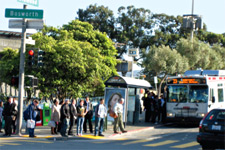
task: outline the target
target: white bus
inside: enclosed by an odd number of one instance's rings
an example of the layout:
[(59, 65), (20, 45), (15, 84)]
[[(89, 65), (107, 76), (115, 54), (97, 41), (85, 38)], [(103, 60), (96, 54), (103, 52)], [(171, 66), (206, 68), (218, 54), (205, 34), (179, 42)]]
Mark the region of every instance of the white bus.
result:
[(186, 122), (197, 123), (211, 110), (215, 108), (225, 108), (225, 70), (199, 70), (191, 71), (191, 70), (185, 72), (184, 76), (180, 76), (168, 77), (166, 81), (167, 89), (166, 93), (167, 99), (166, 107), (167, 111), (167, 121), (172, 122)]

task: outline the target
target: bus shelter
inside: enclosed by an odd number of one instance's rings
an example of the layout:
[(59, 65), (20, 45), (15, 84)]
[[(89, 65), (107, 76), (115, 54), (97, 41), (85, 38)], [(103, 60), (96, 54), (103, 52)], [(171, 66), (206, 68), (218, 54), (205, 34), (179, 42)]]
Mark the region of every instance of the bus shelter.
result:
[[(113, 108), (116, 103), (120, 98), (124, 98), (124, 105), (123, 122), (126, 123), (132, 123), (134, 124), (139, 122), (139, 118), (141, 106), (141, 99), (144, 94), (144, 89), (148, 89), (152, 88), (150, 83), (148, 81), (144, 80), (136, 79), (128, 77), (116, 76), (111, 76), (105, 83), (106, 86), (105, 91), (105, 103), (107, 107), (108, 111), (113, 109)], [(110, 117), (108, 113), (107, 118), (107, 122), (113, 122), (115, 118)]]

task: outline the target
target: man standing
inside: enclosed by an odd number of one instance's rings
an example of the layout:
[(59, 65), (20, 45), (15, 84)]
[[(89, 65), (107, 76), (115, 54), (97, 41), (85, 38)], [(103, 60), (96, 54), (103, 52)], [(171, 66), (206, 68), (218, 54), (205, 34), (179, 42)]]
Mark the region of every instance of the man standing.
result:
[[(98, 104), (95, 110), (95, 133), (94, 135), (96, 136), (98, 132), (99, 137), (100, 136), (105, 136), (101, 133), (103, 132), (104, 118), (105, 118), (107, 114), (107, 110), (104, 104), (104, 100), (102, 97), (100, 100), (100, 104)], [(100, 127), (99, 125), (100, 123)]]
[(114, 123), (114, 133), (118, 133), (117, 128), (118, 130), (118, 126), (119, 126), (121, 131), (123, 132), (121, 133), (125, 133), (128, 132), (124, 130), (123, 120), (122, 115), (123, 117), (123, 107), (124, 99), (122, 98), (115, 104), (114, 109), (114, 111), (116, 115), (115, 114)]
[(11, 97), (7, 97), (7, 101), (4, 105), (4, 107), (2, 115), (4, 116), (5, 122), (5, 132), (4, 136), (11, 136), (12, 132), (12, 114), (13, 116), (12, 111), (13, 108), (11, 102), (12, 104), (12, 99)]
[(60, 118), (62, 125), (61, 123), (61, 128), (60, 132), (61, 136), (65, 137), (69, 137), (66, 135), (66, 131), (68, 127), (70, 119), (70, 114), (69, 103), (69, 99), (66, 99), (64, 104), (62, 106), (60, 112), (61, 110), (61, 118)]
[(37, 107), (39, 103), (38, 100), (34, 100), (33, 103), (28, 106), (29, 116), (28, 120), (29, 118), (31, 122), (34, 122), (34, 128), (29, 128), (29, 137), (37, 137), (34, 135), (34, 131), (36, 123), (36, 119), (38, 112), (40, 109)]
[(85, 134), (87, 131), (87, 122), (88, 120), (89, 124), (90, 133), (93, 133), (92, 126), (92, 121), (91, 120), (93, 116), (93, 107), (90, 101), (89, 102), (89, 97), (86, 97), (86, 101), (85, 101), (84, 105), (86, 108), (87, 114), (85, 116), (83, 127)]
[(76, 101), (77, 100), (73, 99), (71, 104), (70, 107), (70, 125), (68, 133), (68, 135), (74, 135), (73, 132), (73, 126), (75, 125), (75, 121), (77, 116), (77, 110), (75, 104), (76, 106)]

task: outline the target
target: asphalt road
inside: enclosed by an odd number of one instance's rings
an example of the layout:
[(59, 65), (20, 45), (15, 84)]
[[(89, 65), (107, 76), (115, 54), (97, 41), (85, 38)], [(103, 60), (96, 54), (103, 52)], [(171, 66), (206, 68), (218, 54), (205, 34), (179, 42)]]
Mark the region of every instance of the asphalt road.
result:
[(0, 150), (43, 150), (59, 150), (90, 149), (111, 150), (120, 149), (129, 150), (133, 149), (138, 150), (146, 149), (151, 150), (172, 150), (176, 149), (185, 150), (194, 150), (201, 149), (201, 147), (196, 141), (196, 136), (198, 132), (198, 127), (183, 127), (171, 125), (172, 126), (163, 126), (153, 129), (146, 129), (146, 130), (129, 133), (118, 135), (108, 138), (102, 138), (98, 137), (96, 138), (91, 135), (84, 138), (34, 138), (33, 139), (27, 138), (0, 138)]

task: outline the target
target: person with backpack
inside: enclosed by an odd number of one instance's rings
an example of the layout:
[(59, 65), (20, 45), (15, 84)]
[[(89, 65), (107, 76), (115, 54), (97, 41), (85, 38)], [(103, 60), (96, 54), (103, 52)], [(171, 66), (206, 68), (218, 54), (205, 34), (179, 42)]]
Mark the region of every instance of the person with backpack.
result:
[[(29, 113), (28, 116), (30, 117), (26, 118), (23, 118), (28, 120), (26, 121), (30, 120), (33, 124), (34, 122), (34, 128), (28, 128), (29, 132), (29, 137), (37, 137), (34, 135), (34, 131), (36, 122), (36, 118), (39, 110), (38, 105), (39, 104), (38, 100), (34, 100), (32, 104), (29, 105), (26, 112)], [(25, 115), (27, 116), (27, 114)]]
[(100, 102), (97, 106), (95, 110), (95, 131), (94, 136), (96, 136), (98, 132), (99, 137), (100, 136), (105, 136), (101, 133), (103, 132), (104, 118), (106, 117), (107, 113), (107, 109), (105, 105), (104, 104), (104, 99), (102, 98), (101, 97)]

